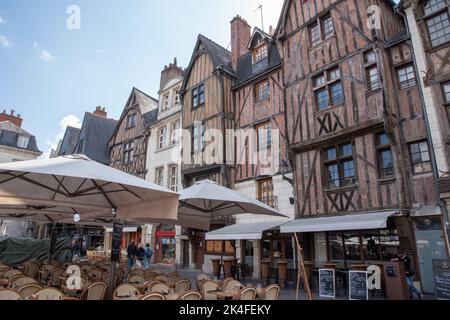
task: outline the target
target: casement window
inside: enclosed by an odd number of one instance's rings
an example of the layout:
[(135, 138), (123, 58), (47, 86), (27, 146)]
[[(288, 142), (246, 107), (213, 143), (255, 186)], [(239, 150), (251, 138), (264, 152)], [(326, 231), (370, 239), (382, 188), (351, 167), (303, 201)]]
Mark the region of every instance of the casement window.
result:
[(330, 38), (334, 35), (334, 30), (333, 21), (330, 15), (319, 18), (313, 23), (309, 26), (309, 31), (311, 46), (313, 47)]
[(429, 0), (424, 2), (424, 17), (431, 43), (432, 47), (436, 47), (446, 43), (450, 41), (450, 26), (449, 19), (448, 8), (450, 4), (448, 0)]
[(135, 144), (134, 140), (131, 140), (123, 145), (123, 163), (127, 164), (132, 162), (134, 158), (134, 148)]
[(341, 105), (344, 101), (344, 96), (340, 73), (339, 67), (335, 67), (324, 72), (320, 74), (313, 78), (314, 94), (316, 107), (321, 111), (327, 108), (331, 105)]
[(174, 145), (179, 143), (180, 139), (180, 122), (174, 122), (176, 123), (172, 123), (171, 128), (171, 144)]
[(406, 89), (412, 87), (416, 85), (416, 79), (413, 65), (414, 64), (410, 63), (406, 65), (396, 69), (398, 83), (401, 90)]
[(253, 50), (253, 63), (255, 64), (267, 58), (268, 56), (268, 51), (267, 46), (265, 43), (261, 45)]
[(326, 174), (326, 181), (328, 188), (339, 188), (354, 185), (356, 182), (356, 168), (355, 163), (353, 157), (353, 147), (351, 143), (346, 143), (344, 144), (337, 145), (324, 150), (324, 156), (325, 160), (324, 163)]
[(202, 84), (197, 87), (193, 89), (192, 90), (192, 108), (196, 108), (204, 104), (205, 102), (205, 86), (206, 85)]
[(269, 122), (256, 126), (257, 136), (257, 144), (258, 151), (262, 151), (269, 150), (271, 149), (272, 141), (272, 124)]
[(265, 179), (259, 180), (257, 182), (257, 200), (269, 206), (273, 207), (275, 206), (274, 195), (274, 188), (272, 178), (267, 178), (269, 179)]
[(135, 113), (128, 115), (126, 121), (126, 129), (130, 129), (136, 127), (137, 114)]
[(165, 94), (163, 97), (163, 100), (162, 111), (164, 111), (168, 110), (170, 106), (169, 107), (169, 103), (170, 95), (169, 94)]
[(179, 191), (178, 190), (178, 166), (176, 165), (171, 165), (173, 166), (169, 166), (169, 189), (175, 192)]
[(378, 160), (379, 174), (380, 178), (389, 178), (394, 176), (393, 156), (389, 139), (386, 134), (383, 132), (376, 135), (376, 147), (378, 155)]
[(155, 184), (159, 185), (160, 186), (164, 186), (164, 167), (160, 167), (162, 168), (157, 168), (155, 171)]
[(425, 140), (409, 144), (410, 156), (411, 163), (412, 165), (412, 169), (414, 174), (418, 174), (427, 173), (432, 171), (431, 160), (427, 141)]
[(178, 90), (180, 89), (176, 90), (174, 97), (174, 104), (175, 106), (179, 104), (180, 102), (180, 90)]
[(255, 85), (255, 96), (256, 102), (264, 101), (269, 99), (270, 97), (270, 85), (269, 80), (265, 80)]
[(192, 154), (202, 153), (205, 147), (205, 128), (204, 123), (200, 122), (197, 122), (192, 129), (191, 140), (192, 138), (192, 144), (191, 142), (192, 148)]
[(166, 146), (167, 136), (167, 127), (165, 126), (159, 129), (159, 139), (158, 146), (160, 150)]
[(29, 141), (29, 137), (21, 135), (19, 135), (17, 140), (17, 144), (18, 148), (26, 149), (28, 146)]
[(369, 92), (372, 91), (379, 89), (381, 87), (379, 74), (377, 65), (376, 54), (373, 50), (369, 51), (364, 54), (364, 59), (366, 74), (367, 87)]

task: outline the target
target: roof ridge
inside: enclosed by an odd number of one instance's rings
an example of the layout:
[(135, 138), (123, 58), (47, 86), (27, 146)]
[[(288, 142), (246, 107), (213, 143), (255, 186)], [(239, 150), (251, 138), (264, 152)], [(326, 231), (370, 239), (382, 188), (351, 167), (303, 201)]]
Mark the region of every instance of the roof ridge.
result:
[(148, 94), (141, 90), (136, 87), (133, 87), (133, 89), (144, 95), (149, 98), (155, 101), (159, 101)]
[(213, 40), (202, 34), (199, 34), (199, 36), (200, 36), (211, 42), (213, 44), (217, 46), (227, 52), (231, 54), (231, 51), (230, 51), (224, 47)]

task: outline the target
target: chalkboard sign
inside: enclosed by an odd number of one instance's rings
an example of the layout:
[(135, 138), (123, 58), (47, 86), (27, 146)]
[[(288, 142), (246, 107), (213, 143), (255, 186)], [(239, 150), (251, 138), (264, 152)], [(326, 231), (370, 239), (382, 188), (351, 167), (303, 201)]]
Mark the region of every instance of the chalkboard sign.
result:
[(115, 223), (114, 223), (113, 227), (112, 240), (111, 257), (111, 261), (119, 261), (119, 257), (121, 253), (120, 251), (122, 242), (123, 226), (124, 228), (123, 224)]
[(364, 271), (349, 271), (349, 299), (352, 300), (368, 300), (368, 287), (367, 285), (368, 273)]
[(336, 298), (335, 283), (335, 270), (333, 269), (320, 269), (319, 272), (319, 293), (320, 297), (332, 298)]
[(433, 271), (435, 284), (436, 298), (440, 300), (450, 300), (450, 260), (433, 260)]

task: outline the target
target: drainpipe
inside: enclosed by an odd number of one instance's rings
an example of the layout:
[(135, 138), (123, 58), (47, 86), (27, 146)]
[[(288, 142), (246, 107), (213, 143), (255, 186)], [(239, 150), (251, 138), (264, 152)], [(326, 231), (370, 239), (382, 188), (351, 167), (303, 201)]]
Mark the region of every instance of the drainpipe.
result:
[[(426, 130), (427, 128), (428, 142), (428, 146), (431, 151), (430, 155), (432, 167), (434, 178), (434, 182), (437, 194), (437, 205), (442, 208), (444, 219), (444, 239), (446, 244), (447, 254), (448, 258), (450, 255), (450, 245), (449, 241), (450, 235), (450, 227), (448, 211), (444, 201), (440, 198), (439, 177), (439, 173), (436, 159), (434, 151), (434, 145), (432, 139), (432, 135), (425, 103), (423, 89), (420, 81), (418, 88), (419, 87), (420, 96), (422, 105), (422, 109), (425, 120)], [(411, 36), (410, 32), (409, 25), (406, 15), (397, 5), (395, 11), (403, 18), (406, 28), (407, 36), (411, 41)], [(413, 57), (413, 63), (416, 74), (420, 77), (419, 71), (417, 65), (415, 52), (413, 46), (411, 46)]]

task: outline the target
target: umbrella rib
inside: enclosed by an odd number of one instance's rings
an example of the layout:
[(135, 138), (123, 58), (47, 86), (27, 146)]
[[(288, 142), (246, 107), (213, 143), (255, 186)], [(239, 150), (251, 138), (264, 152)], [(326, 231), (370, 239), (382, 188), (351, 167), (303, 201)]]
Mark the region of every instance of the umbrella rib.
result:
[(110, 204), (111, 208), (117, 209), (116, 207), (108, 196), (103, 189), (101, 185), (100, 187), (96, 182), (95, 180), (91, 180), (94, 185), (97, 186), (97, 187), (100, 191), (109, 204)]
[[(58, 182), (57, 192), (61, 186), (67, 194), (70, 195), (72, 194), (67, 190), (63, 184), (63, 182), (65, 178), (64, 176), (61, 180), (61, 181), (54, 175), (51, 176)], [(55, 199), (56, 195), (56, 190), (53, 196), (52, 199)]]
[(108, 182), (101, 185), (95, 185), (94, 187), (86, 188), (88, 189), (79, 190), (79, 189), (72, 195), (75, 196), (81, 196), (87, 193), (92, 191), (97, 190), (100, 188), (98, 187), (102, 187), (102, 188), (110, 184), (112, 184)]
[(75, 194), (77, 194), (81, 188), (88, 180), (89, 179), (84, 179), (81, 183), (77, 188), (74, 193)]
[(134, 192), (132, 191), (128, 188), (122, 184), (118, 184), (123, 188), (124, 188), (124, 190), (130, 193), (139, 199), (142, 200), (142, 198)]
[(43, 184), (33, 180), (25, 177), (23, 176), (17, 176), (13, 175), (17, 178), (25, 181), (29, 183), (40, 187), (57, 193), (63, 195), (67, 197), (68, 195), (63, 192), (60, 191), (60, 190), (49, 187)]
[(0, 182), (0, 184), (6, 183), (15, 179), (22, 176), (24, 176), (28, 173), (23, 173), (17, 176), (12, 174), (13, 173), (7, 172), (4, 173), (12, 176), (12, 177), (3, 181)]
[(184, 206), (191, 209), (200, 211), (205, 213), (209, 213), (209, 211), (204, 209), (190, 204), (185, 202), (183, 202), (180, 206), (180, 208)]

